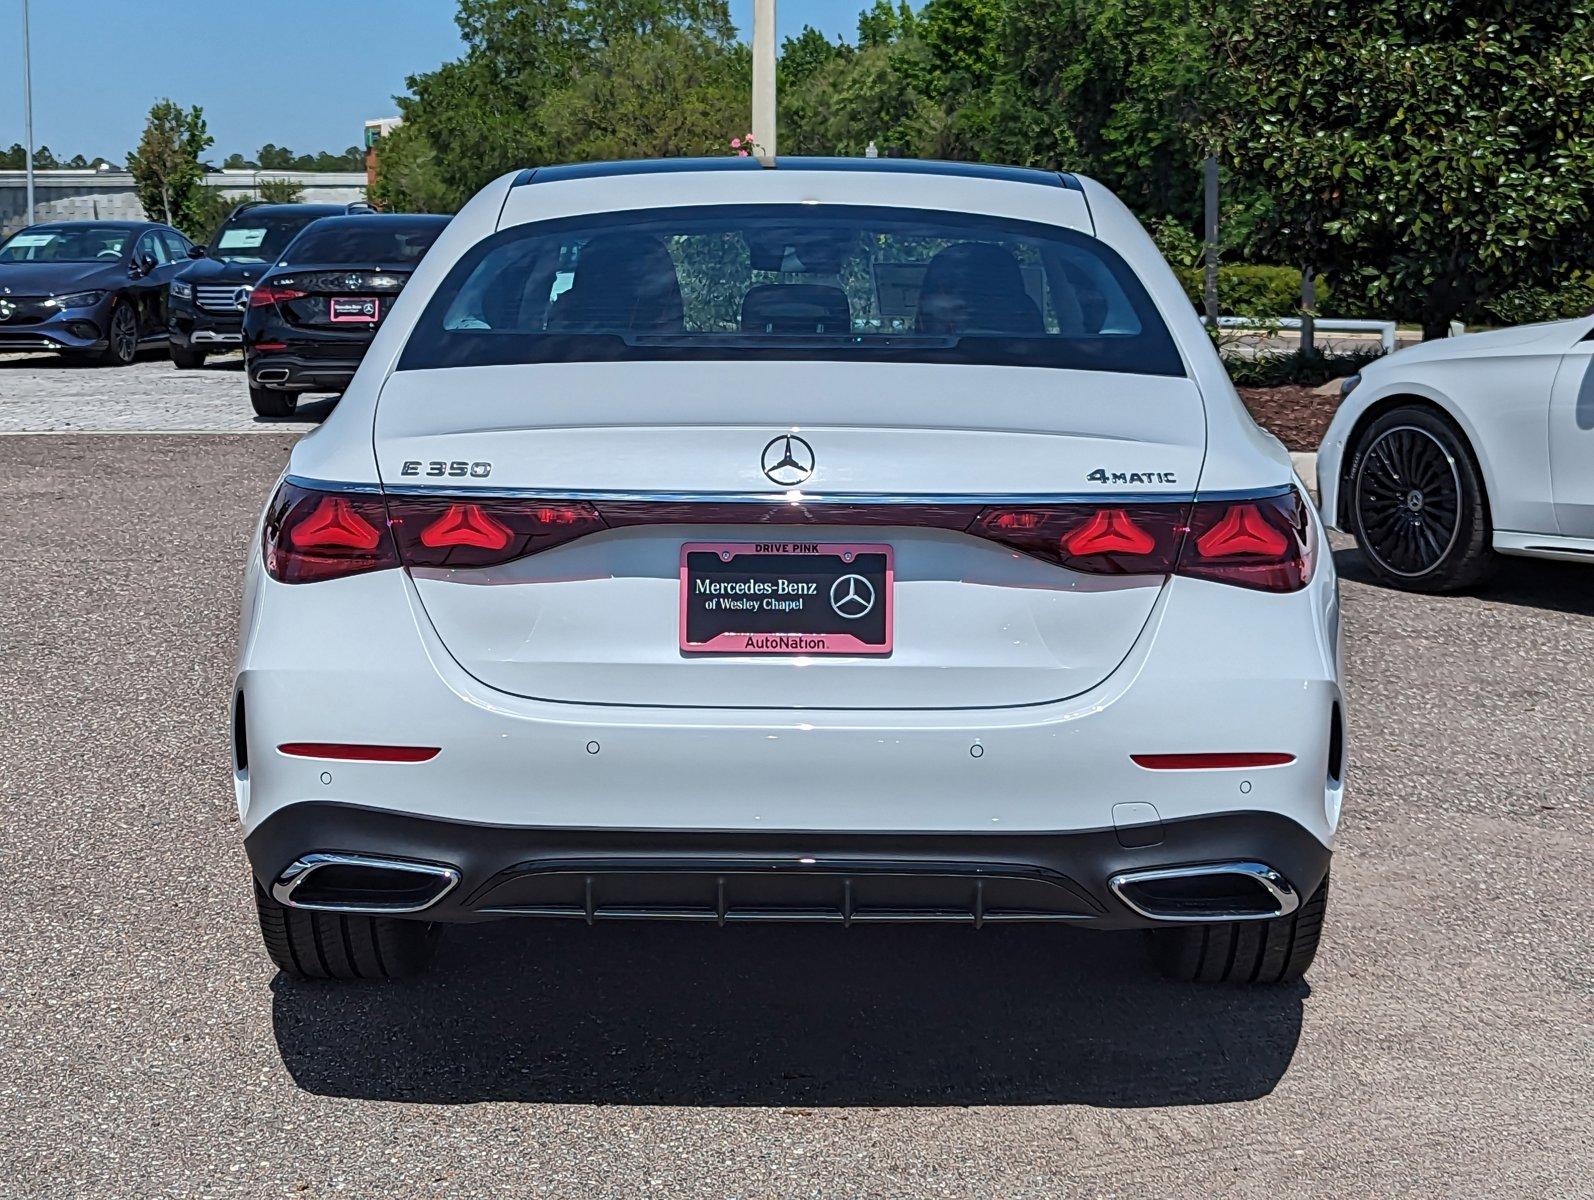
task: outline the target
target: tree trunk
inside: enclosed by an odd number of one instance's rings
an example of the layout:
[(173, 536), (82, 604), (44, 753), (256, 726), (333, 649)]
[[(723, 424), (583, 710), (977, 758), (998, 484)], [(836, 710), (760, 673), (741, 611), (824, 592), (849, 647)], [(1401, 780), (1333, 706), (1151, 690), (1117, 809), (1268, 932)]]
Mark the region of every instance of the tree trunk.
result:
[(1423, 340), (1428, 341), (1448, 337), (1450, 332), (1450, 325), (1452, 318), (1449, 313), (1435, 313), (1430, 310), (1424, 312), (1422, 323)]
[(1301, 309), (1300, 352), (1304, 355), (1316, 352), (1314, 315), (1316, 305), (1315, 282), (1312, 264), (1307, 263), (1302, 270), (1300, 309)]

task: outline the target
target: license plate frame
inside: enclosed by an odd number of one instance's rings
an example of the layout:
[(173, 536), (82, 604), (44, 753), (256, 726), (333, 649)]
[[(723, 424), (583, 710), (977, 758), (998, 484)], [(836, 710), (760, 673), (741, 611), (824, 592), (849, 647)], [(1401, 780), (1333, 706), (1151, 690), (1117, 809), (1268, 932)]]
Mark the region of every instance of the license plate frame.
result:
[[(886, 543), (740, 542), (691, 542), (681, 545), (679, 562), (678, 647), (683, 656), (849, 656), (890, 657), (894, 646), (894, 551)], [(718, 566), (733, 587), (708, 593), (693, 586)], [(763, 601), (803, 602), (800, 608), (765, 608)], [(796, 585), (820, 584), (814, 592), (800, 591)], [(719, 562), (696, 560), (692, 556), (712, 554)], [(782, 578), (794, 589), (784, 593), (778, 589)], [(745, 586), (767, 583), (772, 590)], [(714, 602), (716, 608), (694, 607)]]
[[(354, 323), (367, 324), (380, 322), (381, 301), (379, 297), (363, 297), (335, 296), (329, 298), (328, 313), (331, 323)], [(340, 305), (357, 305), (361, 307), (351, 312), (340, 312)], [(369, 305), (369, 312), (364, 308)]]

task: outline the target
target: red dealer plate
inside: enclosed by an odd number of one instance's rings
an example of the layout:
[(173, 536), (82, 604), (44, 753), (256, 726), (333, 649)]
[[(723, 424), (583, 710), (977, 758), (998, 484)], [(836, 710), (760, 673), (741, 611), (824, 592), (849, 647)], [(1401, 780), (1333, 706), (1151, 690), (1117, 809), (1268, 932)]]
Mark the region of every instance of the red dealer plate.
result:
[(380, 313), (380, 299), (371, 297), (332, 297), (329, 301), (329, 317), (333, 323), (366, 323), (378, 321)]
[(685, 653), (804, 655), (887, 655), (892, 651), (893, 555), (889, 544), (791, 542), (687, 543), (681, 548), (679, 648)]

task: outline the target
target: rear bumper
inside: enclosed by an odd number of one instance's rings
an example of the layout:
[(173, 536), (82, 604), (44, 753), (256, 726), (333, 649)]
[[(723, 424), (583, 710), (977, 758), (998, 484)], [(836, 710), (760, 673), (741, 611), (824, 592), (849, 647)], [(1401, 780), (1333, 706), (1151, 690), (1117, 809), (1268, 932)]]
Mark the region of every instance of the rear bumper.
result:
[(315, 391), (343, 391), (352, 379), (359, 365), (359, 360), (337, 360), (308, 358), (282, 353), (259, 354), (251, 353), (248, 359), (248, 374), (252, 386), (292, 392)]
[[(1321, 883), (1331, 852), (1306, 829), (1275, 812), (1231, 812), (1128, 830), (1107, 829), (1024, 833), (861, 833), (846, 831), (771, 832), (512, 827), (447, 820), (336, 803), (311, 802), (282, 809), (250, 834), (245, 846), (260, 886), (294, 902), (283, 883), (296, 863), (316, 854), (354, 855), (451, 867), (454, 881), (419, 912), (425, 919), (458, 922), (508, 914), (585, 920), (655, 918), (704, 921), (953, 922), (973, 924), (1050, 920), (1108, 928), (1153, 927), (1163, 923), (1125, 902), (1108, 882), (1122, 873), (1243, 860), (1271, 866), (1288, 895), (1306, 897)], [(307, 907), (338, 902), (306, 889)]]

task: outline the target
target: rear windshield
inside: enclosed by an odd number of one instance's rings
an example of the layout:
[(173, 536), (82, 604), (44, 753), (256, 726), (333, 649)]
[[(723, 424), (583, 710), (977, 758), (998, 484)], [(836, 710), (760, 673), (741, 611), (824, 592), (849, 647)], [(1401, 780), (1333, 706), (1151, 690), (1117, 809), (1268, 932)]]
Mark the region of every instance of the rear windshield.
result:
[(223, 223), (212, 238), (208, 248), (210, 257), (226, 262), (241, 263), (273, 263), (295, 235), (311, 221), (326, 213), (290, 209), (273, 212), (244, 212), (234, 219)]
[(412, 266), (420, 261), (447, 223), (440, 220), (405, 220), (401, 218), (332, 218), (318, 221), (308, 226), (289, 244), (282, 257), (282, 265), (333, 265)]
[(1176, 346), (1140, 282), (1118, 254), (1092, 237), (1054, 226), (947, 212), (836, 206), (744, 205), (647, 210), (531, 223), (498, 232), (465, 254), (430, 300), (401, 357), (399, 369), (567, 362), (690, 360), (826, 360), (1018, 365), (1176, 376), (1185, 374)]

